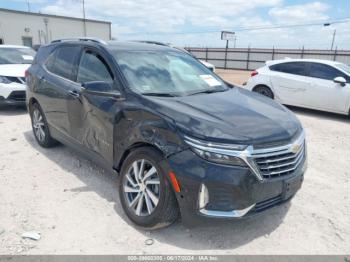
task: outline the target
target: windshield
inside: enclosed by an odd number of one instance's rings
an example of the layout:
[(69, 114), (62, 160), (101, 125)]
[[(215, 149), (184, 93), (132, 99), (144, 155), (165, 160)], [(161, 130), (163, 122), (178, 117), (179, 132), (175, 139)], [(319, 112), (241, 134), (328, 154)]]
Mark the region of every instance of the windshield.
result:
[(337, 67), (346, 72), (346, 73), (350, 75), (350, 66), (349, 66), (345, 64), (337, 64)]
[(31, 64), (33, 60), (35, 55), (35, 51), (29, 48), (1, 48), (0, 46), (0, 64)]
[(224, 82), (198, 61), (189, 55), (182, 52), (172, 51), (116, 51), (115, 56), (120, 66), (122, 71), (129, 83), (131, 89), (136, 92), (148, 95), (160, 95), (179, 96), (192, 95), (197, 93), (216, 92), (224, 91), (228, 89)]

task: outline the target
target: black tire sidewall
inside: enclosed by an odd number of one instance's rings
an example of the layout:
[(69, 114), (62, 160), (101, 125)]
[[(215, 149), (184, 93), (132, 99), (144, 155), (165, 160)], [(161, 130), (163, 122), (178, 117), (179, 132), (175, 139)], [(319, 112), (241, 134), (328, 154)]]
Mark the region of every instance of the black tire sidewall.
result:
[[(36, 103), (31, 106), (30, 111), (31, 121), (33, 133), (35, 138), (39, 145), (43, 147), (47, 147), (51, 146), (52, 143), (48, 125), (46, 118), (39, 104)], [(45, 127), (45, 131), (44, 129), (45, 135), (45, 139), (44, 141), (40, 141), (37, 137), (37, 135), (36, 135), (33, 123), (33, 114), (35, 110), (39, 110), (40, 113), (43, 119), (43, 120)]]
[[(256, 87), (254, 91), (266, 97), (273, 99), (274, 97), (273, 93), (269, 87), (265, 86), (259, 86), (257, 87)], [(263, 94), (263, 91), (267, 92), (270, 95)]]
[[(169, 203), (170, 194), (174, 194), (168, 180), (166, 176), (167, 172), (164, 167), (164, 166), (159, 163), (164, 160), (162, 154), (156, 150), (150, 147), (144, 147), (131, 152), (124, 162), (120, 173), (119, 188), (120, 201), (125, 212), (128, 217), (132, 222), (141, 227), (152, 228), (163, 222), (164, 213), (166, 210)], [(159, 201), (157, 206), (152, 214), (147, 216), (137, 216), (133, 211), (129, 209), (127, 201), (124, 193), (123, 186), (126, 174), (131, 164), (135, 161), (140, 159), (145, 159), (151, 163), (157, 170), (159, 176), (160, 182), (160, 192)]]

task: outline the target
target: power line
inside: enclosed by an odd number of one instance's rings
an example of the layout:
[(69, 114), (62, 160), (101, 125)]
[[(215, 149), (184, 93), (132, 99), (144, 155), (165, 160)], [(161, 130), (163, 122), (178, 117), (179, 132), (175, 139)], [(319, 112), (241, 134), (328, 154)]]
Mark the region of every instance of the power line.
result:
[[(273, 29), (294, 28), (310, 26), (319, 26), (335, 24), (348, 23), (350, 22), (350, 17), (344, 17), (346, 18), (335, 19), (337, 20), (317, 21), (307, 23), (293, 24), (282, 24), (278, 25), (262, 26), (239, 27), (237, 27), (229, 30), (232, 31), (236, 32), (247, 31), (251, 31), (268, 30)], [(204, 34), (221, 32), (223, 30), (216, 29), (214, 30), (199, 31), (183, 32), (151, 32), (153, 33), (147, 32), (147, 33), (155, 35), (176, 35), (197, 34)], [(139, 35), (141, 33), (127, 33), (123, 35), (133, 35), (137, 34)]]

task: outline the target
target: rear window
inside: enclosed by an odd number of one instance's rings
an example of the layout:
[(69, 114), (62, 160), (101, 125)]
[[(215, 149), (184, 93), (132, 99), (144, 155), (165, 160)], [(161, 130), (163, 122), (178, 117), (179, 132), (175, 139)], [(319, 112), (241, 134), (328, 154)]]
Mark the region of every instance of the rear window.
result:
[(307, 73), (307, 68), (306, 63), (302, 62), (289, 62), (285, 63), (282, 63), (270, 66), (270, 70), (278, 72), (286, 73), (291, 74), (305, 76)]
[(32, 49), (28, 48), (0, 48), (0, 64), (31, 64), (34, 58), (36, 52)]
[(48, 58), (46, 61), (45, 65), (47, 69), (48, 70), (53, 73), (67, 79), (74, 81), (74, 77), (73, 73), (77, 60), (80, 51), (80, 47), (76, 46), (63, 46), (65, 47), (60, 47), (55, 50)]

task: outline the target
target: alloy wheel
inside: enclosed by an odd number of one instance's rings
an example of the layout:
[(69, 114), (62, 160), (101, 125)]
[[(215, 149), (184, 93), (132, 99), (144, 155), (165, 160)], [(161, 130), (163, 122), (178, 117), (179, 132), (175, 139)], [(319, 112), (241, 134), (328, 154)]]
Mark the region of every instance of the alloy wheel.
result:
[(43, 117), (40, 111), (36, 108), (33, 112), (33, 126), (35, 134), (37, 138), (40, 142), (44, 142), (46, 137), (45, 129), (45, 125)]
[(152, 214), (156, 208), (158, 204), (160, 196), (160, 181), (159, 177), (158, 172), (155, 166), (146, 159), (141, 159), (133, 162), (124, 178), (123, 187), (124, 195), (127, 201), (128, 206), (131, 211), (137, 216), (148, 216)]

